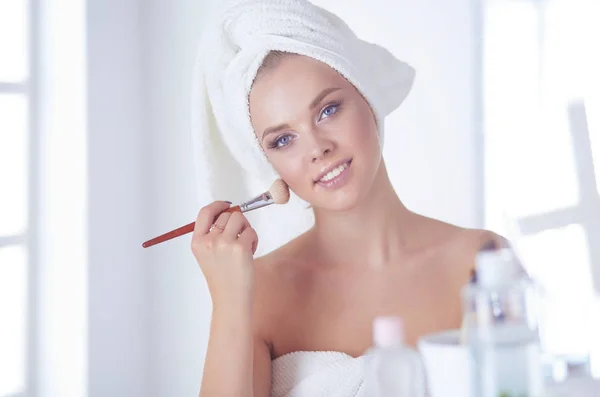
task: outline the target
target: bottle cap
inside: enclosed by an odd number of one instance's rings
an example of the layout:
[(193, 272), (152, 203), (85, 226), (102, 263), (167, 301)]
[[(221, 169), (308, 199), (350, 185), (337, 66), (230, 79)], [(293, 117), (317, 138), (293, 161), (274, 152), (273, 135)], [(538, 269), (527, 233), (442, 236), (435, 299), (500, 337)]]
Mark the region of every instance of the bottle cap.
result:
[(496, 288), (505, 286), (516, 281), (520, 276), (520, 268), (512, 250), (509, 247), (492, 251), (482, 251), (478, 253), (476, 257), (477, 279), (477, 283), (483, 287), (488, 288)]
[(401, 346), (404, 342), (405, 335), (404, 334), (404, 324), (401, 318), (392, 316), (386, 316), (384, 317), (376, 317), (373, 323), (373, 338), (375, 346), (387, 348)]

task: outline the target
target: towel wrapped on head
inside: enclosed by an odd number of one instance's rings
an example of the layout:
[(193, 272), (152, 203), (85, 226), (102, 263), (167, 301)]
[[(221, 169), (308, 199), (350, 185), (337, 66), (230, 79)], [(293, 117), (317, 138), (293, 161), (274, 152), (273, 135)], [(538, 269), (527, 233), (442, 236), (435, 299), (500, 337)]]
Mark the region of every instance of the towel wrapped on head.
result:
[[(266, 56), (273, 50), (307, 56), (329, 65), (356, 87), (370, 105), (376, 118), (382, 144), (384, 118), (401, 104), (410, 90), (415, 73), (412, 67), (396, 58), (385, 48), (359, 39), (338, 16), (305, 0), (230, 0), (208, 19), (200, 45), (194, 76), (192, 120), (194, 153), (201, 206), (215, 200), (230, 200), (237, 202), (264, 192), (278, 176), (267, 160), (257, 140), (250, 119), (248, 97), (257, 72)], [(312, 211), (306, 210), (306, 203), (294, 196), (290, 203), (278, 209), (273, 207), (249, 215), (250, 220), (260, 237), (265, 227), (275, 228), (277, 236), (268, 240), (270, 245), (259, 244), (259, 253), (267, 252), (312, 226)]]

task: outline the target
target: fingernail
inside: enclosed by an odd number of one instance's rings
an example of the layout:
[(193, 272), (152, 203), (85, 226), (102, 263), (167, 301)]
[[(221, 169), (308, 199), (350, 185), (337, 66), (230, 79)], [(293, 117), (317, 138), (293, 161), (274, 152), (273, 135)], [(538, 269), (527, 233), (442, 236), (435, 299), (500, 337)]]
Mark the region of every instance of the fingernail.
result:
[(230, 201), (224, 201), (225, 203), (232, 204), (232, 202)]

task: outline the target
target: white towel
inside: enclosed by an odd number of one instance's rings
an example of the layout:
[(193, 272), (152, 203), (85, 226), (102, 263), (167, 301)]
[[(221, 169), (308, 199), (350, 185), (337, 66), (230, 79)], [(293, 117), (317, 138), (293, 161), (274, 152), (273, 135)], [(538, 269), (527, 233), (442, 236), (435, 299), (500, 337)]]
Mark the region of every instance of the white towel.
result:
[(309, 352), (301, 351), (284, 355), (272, 361), (272, 376), (271, 397), (365, 397), (364, 378), (364, 357), (355, 358), (341, 352)]
[[(384, 118), (401, 104), (410, 90), (414, 77), (414, 69), (396, 58), (383, 47), (359, 39), (343, 21), (333, 14), (305, 0), (234, 0), (228, 2), (208, 19), (200, 46), (195, 72), (193, 103), (193, 141), (199, 190), (200, 205), (205, 205), (214, 200), (240, 201), (264, 192), (278, 176), (267, 161), (254, 133), (249, 116), (248, 96), (258, 69), (267, 54), (272, 50), (276, 50), (304, 55), (323, 62), (339, 72), (359, 90), (371, 106), (377, 119), (382, 143)], [(285, 241), (294, 237), (312, 224), (312, 211), (306, 211), (306, 204), (296, 197), (293, 202), (278, 210), (272, 209), (260, 210), (260, 218), (251, 221), (261, 237), (260, 224), (278, 231), (271, 241), (272, 246), (262, 247), (256, 254), (269, 251)]]

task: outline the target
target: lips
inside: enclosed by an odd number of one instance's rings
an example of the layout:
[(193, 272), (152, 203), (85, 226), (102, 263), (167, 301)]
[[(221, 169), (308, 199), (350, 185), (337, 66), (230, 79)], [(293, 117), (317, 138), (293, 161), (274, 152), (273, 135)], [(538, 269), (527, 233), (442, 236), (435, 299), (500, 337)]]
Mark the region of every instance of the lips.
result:
[(350, 159), (344, 159), (344, 160), (334, 163), (330, 166), (326, 167), (320, 172), (318, 176), (314, 181), (314, 183), (322, 182), (326, 182), (331, 179), (335, 178), (349, 166), (352, 160)]

